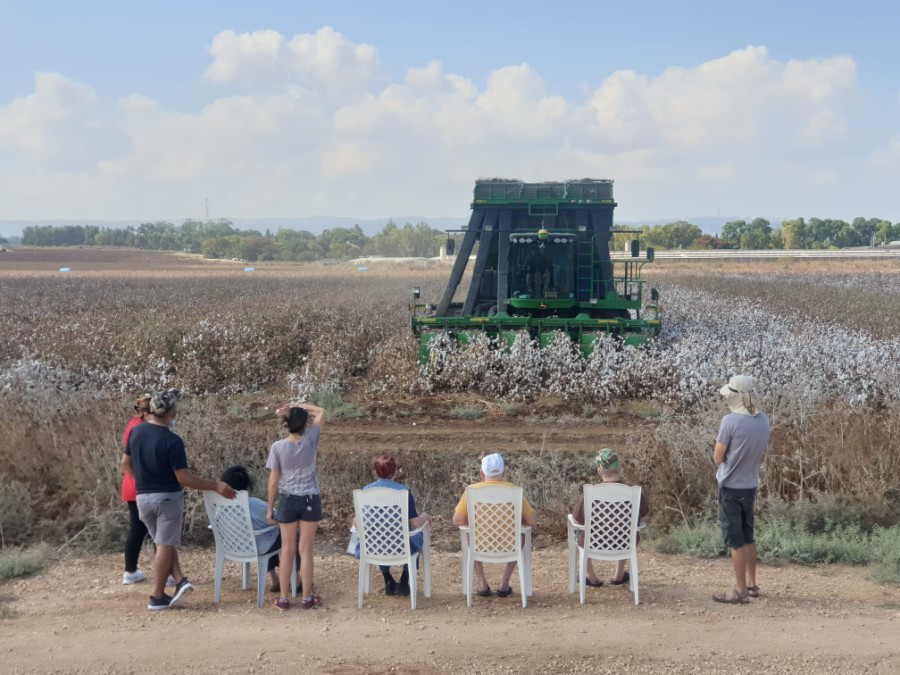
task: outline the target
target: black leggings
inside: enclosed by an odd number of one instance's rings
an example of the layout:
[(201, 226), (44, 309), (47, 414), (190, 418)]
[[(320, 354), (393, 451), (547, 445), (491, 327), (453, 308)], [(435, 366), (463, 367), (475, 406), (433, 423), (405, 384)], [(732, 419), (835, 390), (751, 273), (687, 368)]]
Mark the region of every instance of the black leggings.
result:
[(125, 544), (125, 571), (131, 573), (135, 572), (138, 567), (138, 560), (145, 538), (149, 535), (146, 526), (140, 519), (136, 502), (132, 501), (127, 502), (130, 519), (130, 523)]

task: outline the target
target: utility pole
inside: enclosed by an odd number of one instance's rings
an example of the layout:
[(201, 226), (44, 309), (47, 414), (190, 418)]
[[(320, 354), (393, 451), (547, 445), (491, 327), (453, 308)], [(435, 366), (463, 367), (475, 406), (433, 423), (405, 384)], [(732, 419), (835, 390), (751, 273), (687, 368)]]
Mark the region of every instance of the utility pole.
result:
[(209, 199), (205, 197), (205, 210), (206, 222), (209, 223)]

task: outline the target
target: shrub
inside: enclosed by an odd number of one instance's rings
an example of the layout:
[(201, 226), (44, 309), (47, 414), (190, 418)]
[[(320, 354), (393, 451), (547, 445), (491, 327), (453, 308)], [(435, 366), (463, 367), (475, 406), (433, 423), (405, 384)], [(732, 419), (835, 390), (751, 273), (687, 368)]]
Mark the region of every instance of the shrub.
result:
[(355, 419), (368, 417), (370, 412), (351, 403), (344, 401), (340, 394), (335, 391), (324, 389), (319, 389), (312, 392), (309, 398), (310, 402), (325, 409), (329, 419)]
[(13, 544), (20, 543), (25, 540), (34, 527), (34, 512), (32, 504), (32, 494), (27, 485), (17, 480), (11, 480), (7, 482), (0, 482), (0, 548)]
[(479, 419), (485, 416), (486, 412), (484, 408), (477, 406), (467, 405), (452, 408), (449, 412), (449, 415), (454, 418), (469, 420)]
[(43, 568), (47, 554), (47, 547), (44, 543), (30, 548), (11, 547), (0, 550), (0, 581), (34, 574)]

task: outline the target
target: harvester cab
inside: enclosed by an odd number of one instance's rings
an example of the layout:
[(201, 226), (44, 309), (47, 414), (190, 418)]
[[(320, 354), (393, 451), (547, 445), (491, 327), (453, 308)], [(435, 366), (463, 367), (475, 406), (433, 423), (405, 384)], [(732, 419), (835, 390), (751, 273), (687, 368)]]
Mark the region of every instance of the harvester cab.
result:
[[(633, 241), (629, 258), (613, 260), (608, 247), (613, 234), (613, 181), (588, 179), (563, 182), (539, 183), (495, 179), (476, 181), (472, 213), (444, 291), (437, 305), (413, 304), (412, 326), (420, 340), (420, 358), (428, 359), (428, 345), (434, 336), (443, 332), (464, 345), (477, 333), (484, 333), (509, 346), (522, 331), (544, 347), (561, 331), (576, 342), (584, 355), (589, 355), (599, 334), (620, 335), (626, 344), (640, 345), (661, 330), (661, 314), (656, 289), (651, 293), (652, 301), (645, 306), (641, 268), (655, 257), (651, 247), (641, 257), (638, 240)], [(477, 246), (470, 284), (462, 301), (453, 300)]]

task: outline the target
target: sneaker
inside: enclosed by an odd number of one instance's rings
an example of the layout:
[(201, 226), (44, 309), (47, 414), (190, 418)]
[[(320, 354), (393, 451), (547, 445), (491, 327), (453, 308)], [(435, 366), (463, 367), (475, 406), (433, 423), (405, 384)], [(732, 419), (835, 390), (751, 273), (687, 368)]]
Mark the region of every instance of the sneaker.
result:
[(122, 585), (131, 585), (145, 581), (145, 577), (141, 570), (137, 569), (134, 573), (124, 571)]
[(384, 592), (386, 596), (393, 596), (397, 594), (397, 586), (396, 581), (392, 578), (388, 579), (385, 579), (385, 585)]
[(290, 602), (287, 598), (283, 597), (279, 597), (273, 600), (273, 605), (277, 608), (282, 611), (288, 611), (290, 608)]
[(193, 591), (193, 587), (186, 577), (183, 577), (180, 582), (176, 583), (175, 592), (172, 597), (170, 605), (174, 606), (181, 601), (188, 594)]
[(149, 597), (148, 610), (156, 611), (161, 610), (168, 610), (171, 606), (172, 598), (164, 593), (162, 597), (158, 598), (151, 596)]
[(169, 587), (173, 587), (177, 586), (177, 583), (173, 576), (169, 575), (167, 579), (166, 586)]
[(411, 591), (410, 590), (410, 586), (408, 582), (400, 581), (397, 586), (397, 594), (401, 596), (409, 596)]
[(303, 598), (301, 602), (303, 609), (312, 609), (317, 607), (321, 604), (321, 600), (320, 596), (314, 594), (308, 598)]

